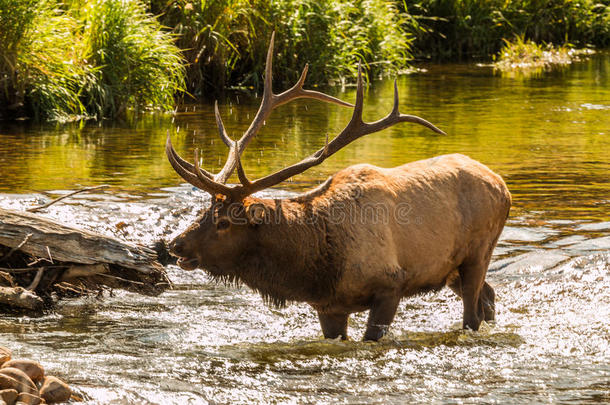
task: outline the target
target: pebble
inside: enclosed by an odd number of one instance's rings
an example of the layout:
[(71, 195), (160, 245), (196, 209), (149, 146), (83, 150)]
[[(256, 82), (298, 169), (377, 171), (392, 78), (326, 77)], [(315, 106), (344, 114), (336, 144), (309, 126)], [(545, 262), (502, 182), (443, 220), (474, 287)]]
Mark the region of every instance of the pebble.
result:
[(42, 402), (41, 398), (37, 395), (30, 394), (26, 393), (20, 393), (17, 398), (17, 403), (23, 403), (29, 405), (38, 405), (42, 403)]
[(0, 369), (0, 389), (16, 389), (19, 393), (23, 392), (35, 394), (38, 394), (38, 390), (36, 386), (32, 380), (22, 370), (10, 367)]

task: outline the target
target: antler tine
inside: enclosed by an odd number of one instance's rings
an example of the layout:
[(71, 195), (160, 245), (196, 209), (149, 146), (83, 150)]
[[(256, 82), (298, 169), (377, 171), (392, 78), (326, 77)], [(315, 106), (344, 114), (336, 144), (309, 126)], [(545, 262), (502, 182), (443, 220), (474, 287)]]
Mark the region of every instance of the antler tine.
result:
[(234, 144), (234, 153), (237, 166), (237, 173), (241, 184), (245, 187), (250, 187), (251, 183), (247, 177), (243, 168), (240, 157), (237, 147), (237, 141), (235, 141)]
[(217, 182), (205, 176), (199, 166), (199, 150), (197, 147), (194, 152), (194, 164), (195, 174), (201, 183), (201, 186), (196, 186), (213, 195), (219, 193), (225, 195), (232, 195), (233, 191), (233, 188)]
[(273, 31), (271, 37), (266, 58), (265, 75), (264, 80), (264, 84), (263, 99), (269, 99), (273, 97), (272, 78), (272, 66), (274, 45), (275, 31)]
[[(185, 180), (192, 185), (198, 188), (205, 189), (205, 186), (196, 175), (194, 171), (194, 166), (180, 158), (177, 154), (173, 147), (169, 133), (168, 134), (166, 144), (166, 154), (171, 165), (178, 174)], [(183, 165), (183, 162), (187, 164)]]
[(358, 72), (357, 83), (356, 100), (355, 105), (352, 117), (348, 126), (353, 125), (358, 125), (363, 123), (362, 116), (363, 112), (364, 90), (362, 75), (361, 63), (359, 61), (358, 66)]
[(217, 125), (219, 131), (219, 135), (221, 139), (226, 146), (230, 148), (233, 146), (233, 143), (229, 137), (225, 129), (220, 113), (219, 114), (218, 103), (216, 99), (214, 109), (215, 113), (215, 117)]
[(394, 83), (394, 102), (392, 112), (393, 115), (400, 115), (399, 110), (399, 97), (398, 92), (397, 81), (395, 78)]
[(295, 99), (302, 98), (309, 98), (335, 104), (346, 107), (354, 107), (354, 105), (324, 93), (316, 91), (302, 89), (308, 72), (308, 64), (306, 64), (299, 79), (294, 86), (278, 95), (274, 95), (274, 108), (287, 103)]

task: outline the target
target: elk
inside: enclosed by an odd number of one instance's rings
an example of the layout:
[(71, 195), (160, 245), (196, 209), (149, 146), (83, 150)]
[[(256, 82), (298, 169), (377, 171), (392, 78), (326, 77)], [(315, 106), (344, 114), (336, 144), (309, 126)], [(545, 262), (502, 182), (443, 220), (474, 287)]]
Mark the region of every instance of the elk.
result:
[[(281, 306), (289, 301), (306, 302), (317, 311), (324, 337), (347, 339), (347, 321), (351, 313), (370, 310), (364, 340), (377, 340), (384, 336), (395, 315), (400, 298), (448, 286), (463, 300), (463, 327), (478, 330), (482, 320), (495, 320), (495, 292), (484, 280), (492, 253), (507, 218), (511, 203), (511, 196), (502, 178), (480, 163), (460, 154), (444, 155), (391, 168), (381, 168), (366, 164), (358, 164), (339, 171), (318, 187), (293, 198), (257, 198), (254, 193), (278, 184), (322, 162), (356, 139), (402, 122), (418, 123), (440, 134), (445, 133), (423, 118), (399, 113), (398, 89), (395, 81), (393, 110), (385, 117), (375, 122), (363, 122), (363, 82), (360, 66), (358, 70), (356, 100), (353, 105), (323, 93), (303, 89), (308, 66), (294, 86), (278, 95), (272, 92), (272, 60), (274, 39), (272, 35), (266, 59), (263, 96), (259, 109), (250, 126), (239, 140), (233, 142), (227, 134), (216, 104), (215, 115), (220, 137), (229, 149), (228, 159), (219, 173), (214, 174), (200, 168), (197, 148), (192, 164), (181, 158), (172, 146), (169, 134), (166, 143), (166, 154), (174, 170), (187, 182), (211, 195), (212, 203), (192, 225), (170, 243), (170, 252), (178, 258), (178, 265), (185, 270), (204, 269), (216, 280), (243, 283), (261, 294), (267, 302)], [(354, 108), (348, 125), (333, 139), (311, 155), (296, 163), (257, 180), (248, 179), (240, 159), (244, 150), (276, 107), (298, 98), (309, 98)], [(240, 184), (228, 185), (226, 181), (235, 169)]]

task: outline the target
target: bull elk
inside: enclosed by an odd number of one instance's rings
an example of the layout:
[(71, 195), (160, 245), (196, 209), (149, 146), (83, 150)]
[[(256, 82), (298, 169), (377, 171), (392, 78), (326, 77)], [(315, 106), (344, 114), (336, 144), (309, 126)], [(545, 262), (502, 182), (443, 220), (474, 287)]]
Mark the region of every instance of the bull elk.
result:
[[(460, 154), (444, 155), (391, 168), (381, 168), (366, 164), (358, 164), (339, 171), (318, 187), (297, 197), (271, 199), (252, 197), (253, 193), (274, 186), (322, 162), (348, 144), (361, 137), (403, 122), (418, 123), (438, 133), (444, 133), (424, 119), (400, 113), (396, 83), (393, 110), (385, 117), (375, 122), (363, 122), (363, 83), (360, 66), (358, 70), (356, 101), (353, 105), (323, 93), (303, 89), (307, 65), (296, 85), (279, 95), (272, 92), (272, 59), (274, 39), (272, 35), (267, 55), (262, 102), (250, 126), (237, 142), (228, 137), (216, 104), (215, 115), (220, 137), (229, 149), (228, 159), (218, 174), (213, 174), (199, 167), (198, 150), (191, 165), (174, 151), (169, 134), (166, 143), (166, 154), (173, 168), (187, 182), (209, 193), (213, 201), (197, 221), (170, 243), (170, 251), (179, 258), (178, 263), (185, 271), (203, 267), (214, 279), (232, 282), (242, 282), (260, 293), (267, 302), (282, 306), (288, 301), (306, 302), (316, 309), (325, 338), (347, 338), (347, 321), (351, 313), (370, 310), (364, 340), (377, 340), (385, 334), (394, 317), (401, 298), (448, 286), (463, 300), (463, 327), (478, 330), (482, 320), (493, 320), (495, 315), (494, 290), (484, 281), (491, 256), (510, 209), (511, 197), (502, 178), (480, 163)], [(354, 108), (351, 120), (337, 136), (314, 153), (299, 162), (256, 180), (248, 180), (240, 159), (244, 150), (275, 108), (297, 98), (309, 98)], [(227, 180), (236, 168), (240, 184), (226, 185)]]

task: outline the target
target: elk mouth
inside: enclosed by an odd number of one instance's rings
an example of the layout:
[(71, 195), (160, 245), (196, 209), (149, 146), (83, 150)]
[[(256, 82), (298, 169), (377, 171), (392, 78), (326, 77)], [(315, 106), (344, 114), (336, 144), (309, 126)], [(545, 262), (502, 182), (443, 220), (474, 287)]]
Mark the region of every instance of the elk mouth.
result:
[(189, 258), (180, 257), (177, 262), (178, 266), (185, 270), (189, 270), (188, 271), (196, 269), (199, 265), (199, 261), (197, 258), (187, 259)]

